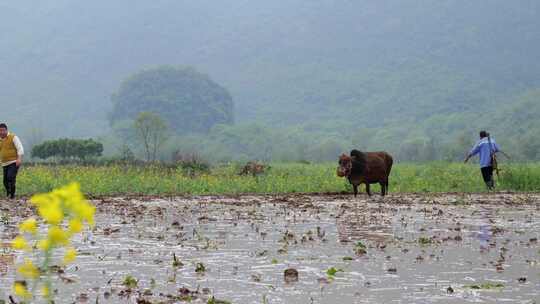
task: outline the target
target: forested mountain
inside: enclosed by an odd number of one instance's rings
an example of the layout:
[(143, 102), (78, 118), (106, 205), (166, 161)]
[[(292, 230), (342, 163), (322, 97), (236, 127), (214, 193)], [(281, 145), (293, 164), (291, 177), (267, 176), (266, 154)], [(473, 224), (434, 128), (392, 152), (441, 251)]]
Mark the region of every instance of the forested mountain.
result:
[(145, 68), (162, 65), (190, 66), (207, 74), (231, 93), (235, 104), (235, 126), (224, 126), (204, 135), (178, 139), (169, 145), (210, 151), (249, 158), (297, 158), (329, 159), (337, 152), (355, 146), (368, 149), (387, 149), (409, 160), (456, 158), (471, 144), (480, 128), (491, 129), (499, 141), (526, 159), (539, 156), (532, 144), (540, 131), (537, 119), (540, 109), (540, 2), (533, 0), (507, 1), (426, 0), (408, 1), (354, 0), (331, 1), (283, 0), (277, 1), (143, 0), (87, 1), (60, 0), (50, 1), (0, 1), (0, 119), (8, 122), (26, 138), (109, 136), (111, 130), (107, 118), (112, 110), (111, 96), (123, 80)]

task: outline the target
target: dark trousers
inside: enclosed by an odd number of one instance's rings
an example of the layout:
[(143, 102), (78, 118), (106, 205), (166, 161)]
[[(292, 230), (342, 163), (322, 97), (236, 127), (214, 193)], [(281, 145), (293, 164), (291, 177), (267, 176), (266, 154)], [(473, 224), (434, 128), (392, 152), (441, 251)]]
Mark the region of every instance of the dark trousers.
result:
[(489, 167), (485, 167), (481, 168), (481, 171), (483, 179), (489, 189), (491, 189), (494, 187), (493, 174), (493, 167), (491, 166), (487, 166)]
[(6, 192), (8, 197), (13, 198), (15, 197), (16, 187), (16, 177), (18, 172), (18, 168), (15, 163), (3, 167), (3, 181)]

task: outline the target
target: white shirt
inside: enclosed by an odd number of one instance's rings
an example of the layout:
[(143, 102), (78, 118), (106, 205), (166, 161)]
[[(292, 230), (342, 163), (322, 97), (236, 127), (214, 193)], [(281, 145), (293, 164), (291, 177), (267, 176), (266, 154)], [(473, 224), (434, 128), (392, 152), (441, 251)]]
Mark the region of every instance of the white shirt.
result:
[[(21, 158), (24, 154), (24, 149), (22, 144), (18, 136), (14, 136), (13, 141), (14, 144), (17, 151), (17, 155)], [(1, 163), (1, 166), (4, 167), (12, 164), (16, 162), (17, 161), (9, 161), (11, 162)], [(8, 133), (8, 135), (9, 137), (10, 133)]]

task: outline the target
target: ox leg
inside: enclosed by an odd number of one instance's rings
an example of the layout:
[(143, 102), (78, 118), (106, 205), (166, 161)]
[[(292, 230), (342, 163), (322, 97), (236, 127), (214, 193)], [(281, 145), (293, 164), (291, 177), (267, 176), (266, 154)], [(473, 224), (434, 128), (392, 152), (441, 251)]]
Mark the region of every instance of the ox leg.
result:
[(366, 191), (369, 197), (370, 195), (370, 198), (372, 194), (371, 193), (370, 188), (370, 184), (368, 183), (366, 183)]
[(353, 189), (354, 197), (357, 197), (358, 191), (358, 184), (353, 184)]
[(378, 183), (380, 184), (381, 190), (381, 196), (385, 196), (386, 192), (386, 184), (383, 182)]

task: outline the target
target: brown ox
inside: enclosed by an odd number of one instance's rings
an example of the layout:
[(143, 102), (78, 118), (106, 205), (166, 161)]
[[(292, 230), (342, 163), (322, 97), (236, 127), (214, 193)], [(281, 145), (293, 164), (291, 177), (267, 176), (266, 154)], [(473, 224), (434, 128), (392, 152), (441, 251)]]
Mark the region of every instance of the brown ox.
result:
[(358, 186), (363, 183), (366, 184), (366, 192), (371, 197), (370, 184), (380, 183), (381, 187), (381, 195), (383, 196), (388, 193), (389, 177), (393, 162), (392, 156), (385, 152), (363, 152), (356, 150), (352, 150), (349, 156), (342, 154), (339, 158), (339, 166), (337, 169), (337, 175), (340, 177), (347, 177), (353, 188), (355, 198), (358, 193)]

